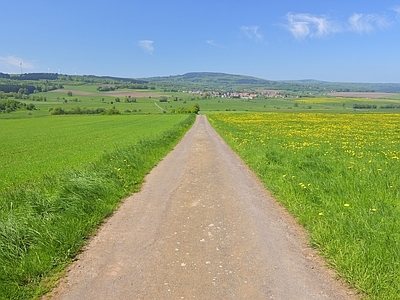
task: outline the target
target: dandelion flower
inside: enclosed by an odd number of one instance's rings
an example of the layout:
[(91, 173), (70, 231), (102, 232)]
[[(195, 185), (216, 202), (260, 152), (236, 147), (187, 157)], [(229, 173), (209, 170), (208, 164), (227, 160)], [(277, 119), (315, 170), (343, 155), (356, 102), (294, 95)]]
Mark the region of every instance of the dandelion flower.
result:
[(321, 216), (324, 214), (321, 212), (320, 211), (318, 215)]
[(349, 207), (351, 205), (347, 203), (344, 204), (345, 207)]

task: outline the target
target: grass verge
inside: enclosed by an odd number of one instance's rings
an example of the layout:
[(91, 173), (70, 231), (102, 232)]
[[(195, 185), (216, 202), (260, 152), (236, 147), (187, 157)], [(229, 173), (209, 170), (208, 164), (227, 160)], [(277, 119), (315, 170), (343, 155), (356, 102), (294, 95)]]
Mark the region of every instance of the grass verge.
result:
[(145, 176), (176, 144), (194, 122), (195, 115), (191, 115), (187, 119), (169, 130), (153, 138), (142, 140), (130, 146), (125, 146), (104, 155), (98, 160), (78, 170), (71, 169), (53, 176), (46, 176), (39, 182), (24, 186), (0, 194), (0, 299), (29, 299), (38, 297), (51, 288), (45, 284), (51, 277), (60, 272), (76, 255), (89, 237), (103, 220), (112, 213), (124, 197), (139, 190)]

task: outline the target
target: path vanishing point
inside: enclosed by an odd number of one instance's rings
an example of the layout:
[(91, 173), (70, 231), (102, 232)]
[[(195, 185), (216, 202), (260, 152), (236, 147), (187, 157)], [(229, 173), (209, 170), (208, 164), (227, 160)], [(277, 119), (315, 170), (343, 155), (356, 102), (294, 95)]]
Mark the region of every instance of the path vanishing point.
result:
[(155, 167), (147, 177), (141, 191), (127, 198), (117, 211), (103, 225), (74, 263), (69, 267), (66, 276), (52, 293), (53, 299), (280, 299), (308, 300), (313, 299), (357, 299), (356, 294), (334, 278), (334, 273), (325, 267), (323, 261), (307, 244), (307, 235), (275, 200), (270, 195), (252, 172), (225, 143), (209, 124), (205, 116), (200, 115), (193, 126), (174, 150)]

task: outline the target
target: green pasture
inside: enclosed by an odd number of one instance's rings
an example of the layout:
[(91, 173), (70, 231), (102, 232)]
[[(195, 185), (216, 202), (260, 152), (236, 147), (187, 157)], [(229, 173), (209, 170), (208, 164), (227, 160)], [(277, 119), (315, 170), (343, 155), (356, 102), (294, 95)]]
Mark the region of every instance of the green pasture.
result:
[(64, 85), (63, 91), (64, 90), (66, 94), (69, 91), (77, 90), (85, 92), (95, 93), (99, 93), (98, 92), (97, 88), (102, 85), (96, 84), (84, 84), (80, 85)]
[(67, 167), (84, 165), (97, 159), (106, 152), (110, 152), (136, 142), (140, 139), (145, 139), (158, 134), (187, 118), (187, 115), (157, 114), (151, 115), (120, 115), (112, 116), (92, 115), (88, 116), (80, 115), (54, 116), (26, 119), (14, 119), (0, 120), (0, 126), (2, 133), (2, 137), (0, 141), (0, 190), (8, 187), (26, 182), (35, 182), (44, 174), (53, 174)]
[(145, 176), (176, 144), (195, 121), (195, 115), (156, 115), (122, 116), (55, 116), (43, 118), (27, 119), (0, 120), (5, 138), (1, 140), (0, 169), (3, 186), (0, 192), (0, 299), (36, 299), (53, 287), (68, 263), (70, 263), (100, 223), (117, 207), (124, 197), (138, 191)]
[[(117, 97), (109, 94), (113, 92), (99, 92), (97, 89), (101, 84), (84, 84), (71, 86), (65, 85), (62, 90), (34, 94), (40, 96), (46, 97), (47, 102), (42, 102), (27, 100), (20, 100), (28, 103), (32, 103), (36, 106), (37, 110), (31, 111), (22, 110), (8, 114), (0, 114), (0, 118), (21, 118), (45, 116), (50, 114), (49, 110), (56, 107), (60, 107), (68, 111), (76, 107), (92, 109), (101, 108), (109, 109), (114, 108), (118, 110), (122, 114), (156, 114), (167, 113), (175, 109), (192, 106), (195, 103), (199, 103), (202, 113), (217, 112), (297, 112), (317, 111), (338, 112), (344, 113), (351, 112), (398, 112), (400, 109), (382, 109), (381, 106), (391, 105), (400, 106), (400, 99), (394, 99), (340, 98), (331, 97), (269, 98), (262, 96), (253, 99), (225, 98), (197, 94), (178, 92), (168, 92), (161, 90), (137, 90), (137, 92), (143, 93), (147, 96), (136, 97), (136, 103), (124, 103), (124, 96)], [(361, 105), (376, 105), (377, 109), (353, 109), (354, 104)], [(160, 95), (167, 96), (167, 102), (160, 102), (161, 98)], [(114, 92), (134, 92), (136, 91), (119, 89)], [(92, 93), (89, 95), (80, 95), (81, 92), (88, 93)], [(68, 91), (73, 91), (72, 96), (68, 96)], [(116, 98), (120, 98), (120, 102), (116, 102)], [(153, 104), (157, 103), (162, 109)]]
[(360, 291), (368, 299), (399, 299), (400, 291), (400, 205), (400, 118), (398, 114), (338, 114), (316, 113), (266, 113), (264, 114), (209, 114), (208, 117), (213, 126), (254, 171), (275, 196), (298, 220), (310, 233), (311, 245), (317, 248), (339, 275)]

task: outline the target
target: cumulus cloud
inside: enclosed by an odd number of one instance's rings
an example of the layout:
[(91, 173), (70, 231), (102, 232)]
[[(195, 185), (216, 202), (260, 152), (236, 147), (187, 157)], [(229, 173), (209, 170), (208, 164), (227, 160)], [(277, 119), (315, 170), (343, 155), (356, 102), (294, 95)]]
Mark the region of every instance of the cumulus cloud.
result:
[(154, 50), (154, 46), (153, 45), (154, 41), (150, 40), (142, 40), (138, 42), (138, 44), (143, 50), (149, 54), (152, 54)]
[(287, 24), (285, 26), (289, 31), (295, 38), (300, 40), (304, 39), (308, 37), (316, 38), (323, 37), (341, 30), (340, 26), (339, 26), (332, 21), (326, 16), (318, 16), (310, 14), (304, 13), (291, 13), (291, 12), (286, 15)]
[(367, 33), (372, 31), (376, 29), (382, 29), (386, 28), (390, 26), (390, 22), (383, 16), (378, 15), (374, 14), (360, 14), (354, 13), (349, 19), (350, 30), (358, 33), (361, 34), (365, 32)]
[(263, 35), (259, 33), (259, 26), (241, 26), (240, 29), (243, 34), (250, 39), (257, 41), (259, 41), (258, 42), (263, 40)]
[(9, 68), (11, 67), (12, 68), (18, 67), (19, 68), (21, 67), (26, 70), (31, 70), (35, 69), (35, 67), (32, 63), (25, 60), (16, 56), (9, 56), (1, 57), (0, 55), (0, 62), (4, 67)]

